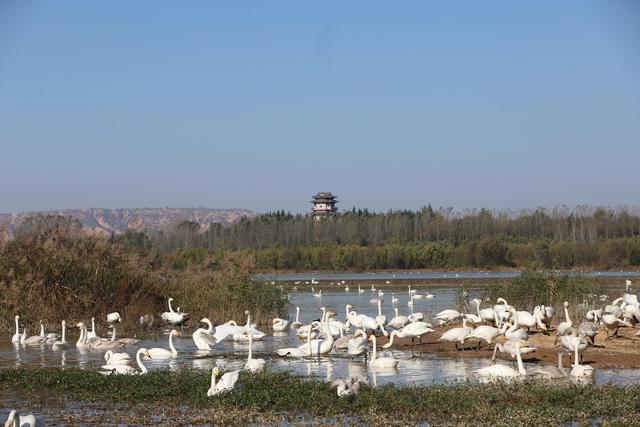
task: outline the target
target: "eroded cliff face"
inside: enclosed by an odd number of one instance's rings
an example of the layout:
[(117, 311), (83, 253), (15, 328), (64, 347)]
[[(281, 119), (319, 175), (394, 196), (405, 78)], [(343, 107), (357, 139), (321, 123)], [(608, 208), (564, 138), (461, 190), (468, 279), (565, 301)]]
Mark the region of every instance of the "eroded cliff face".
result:
[(162, 229), (182, 221), (188, 220), (199, 223), (203, 230), (213, 223), (229, 224), (243, 217), (252, 217), (256, 215), (254, 211), (243, 209), (178, 208), (132, 208), (114, 209), (90, 208), (88, 209), (73, 209), (25, 212), (14, 214), (0, 214), (0, 234), (10, 235), (15, 228), (27, 217), (37, 214), (61, 215), (78, 219), (89, 233), (110, 235), (122, 233), (128, 229), (141, 230), (153, 230)]

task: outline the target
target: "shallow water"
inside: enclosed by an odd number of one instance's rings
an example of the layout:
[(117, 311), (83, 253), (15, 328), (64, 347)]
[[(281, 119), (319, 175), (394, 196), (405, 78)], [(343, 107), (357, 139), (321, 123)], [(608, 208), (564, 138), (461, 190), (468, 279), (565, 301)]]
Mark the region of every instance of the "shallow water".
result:
[[(391, 355), (400, 361), (396, 370), (372, 372), (362, 357), (352, 358), (346, 354), (346, 350), (335, 350), (328, 356), (298, 359), (278, 357), (275, 353), (276, 348), (295, 347), (304, 344), (290, 331), (279, 333), (270, 332), (263, 340), (254, 342), (254, 357), (266, 359), (268, 370), (288, 370), (303, 375), (330, 380), (347, 376), (357, 377), (373, 385), (392, 383), (399, 385), (425, 385), (435, 383), (452, 383), (475, 380), (472, 371), (489, 364), (489, 360), (480, 358), (442, 357), (431, 354), (406, 350), (381, 351), (379, 355)], [(368, 288), (359, 294), (356, 286), (351, 285), (349, 293), (332, 289), (323, 288), (322, 297), (315, 297), (310, 292), (292, 292), (289, 297), (291, 302), (289, 318), (295, 319), (295, 306), (301, 306), (300, 320), (304, 324), (321, 317), (320, 307), (324, 306), (338, 313), (337, 320), (345, 321), (345, 303), (353, 304), (355, 311), (377, 316), (377, 304), (371, 302), (371, 298), (378, 297), (377, 289), (383, 289), (382, 312), (389, 318), (393, 317), (393, 307), (398, 307), (401, 314), (409, 314), (407, 288), (377, 287), (376, 292)], [(53, 351), (50, 346), (13, 346), (10, 336), (0, 337), (0, 368), (20, 366), (56, 367), (78, 367), (86, 369), (98, 369), (103, 363), (103, 352), (79, 350), (74, 345), (78, 333), (74, 330), (69, 338), (70, 348), (63, 351)], [(210, 370), (214, 365), (226, 370), (241, 369), (246, 361), (248, 343), (239, 343), (227, 340), (217, 344), (212, 352), (198, 351), (191, 337), (192, 329), (185, 329), (183, 337), (173, 340), (180, 356), (174, 358), (143, 361), (149, 369), (175, 369), (186, 367)], [(415, 299), (413, 310), (422, 312), (428, 319), (443, 309), (453, 307), (457, 290), (449, 287), (435, 288), (431, 287), (427, 290), (434, 295), (433, 299)], [(597, 369), (593, 380), (598, 383), (608, 382), (627, 383), (640, 380), (640, 369)], [(169, 348), (166, 334), (156, 339), (143, 340), (136, 346), (130, 346), (126, 351), (133, 356), (138, 347), (156, 347)], [(467, 289), (471, 297), (478, 293), (478, 289)], [(99, 329), (98, 333), (103, 336), (109, 335), (106, 329)], [(427, 288), (413, 287), (423, 294)], [(400, 300), (392, 304), (392, 294)]]

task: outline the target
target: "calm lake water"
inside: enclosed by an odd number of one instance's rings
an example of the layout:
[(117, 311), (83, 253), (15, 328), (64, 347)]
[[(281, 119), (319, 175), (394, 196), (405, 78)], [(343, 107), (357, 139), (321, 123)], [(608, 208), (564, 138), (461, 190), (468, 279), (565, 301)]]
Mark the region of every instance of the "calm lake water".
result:
[[(379, 355), (392, 355), (400, 361), (396, 370), (373, 373), (362, 357), (352, 358), (346, 355), (346, 350), (334, 350), (332, 355), (300, 359), (280, 358), (275, 353), (276, 349), (299, 346), (303, 343), (290, 331), (281, 333), (269, 333), (263, 340), (254, 342), (254, 356), (265, 359), (269, 370), (288, 370), (303, 375), (330, 380), (347, 376), (354, 376), (374, 385), (389, 383), (400, 385), (412, 385), (438, 383), (454, 383), (467, 380), (474, 381), (472, 370), (490, 364), (489, 359), (475, 358), (444, 357), (407, 350), (382, 351)], [(409, 314), (407, 287), (377, 286), (375, 292), (361, 285), (364, 293), (358, 293), (357, 286), (352, 284), (348, 293), (334, 286), (323, 288), (322, 298), (315, 297), (309, 292), (290, 292), (290, 319), (295, 318), (295, 306), (300, 306), (302, 324), (320, 318), (320, 307), (324, 306), (336, 312), (338, 320), (345, 321), (345, 304), (351, 303), (358, 312), (377, 315), (377, 304), (370, 302), (380, 288), (384, 293), (382, 311), (388, 318), (393, 317), (393, 307), (398, 307), (401, 314)], [(64, 351), (55, 352), (48, 346), (13, 346), (10, 336), (2, 336), (0, 340), (0, 368), (21, 366), (58, 367), (79, 367), (85, 369), (98, 369), (103, 363), (103, 352), (77, 350), (74, 345)], [(210, 353), (197, 350), (191, 337), (192, 329), (184, 329), (184, 337), (175, 339), (174, 343), (179, 352), (179, 357), (163, 360), (145, 360), (145, 365), (150, 369), (176, 369), (185, 366), (209, 371), (214, 365), (226, 370), (240, 369), (244, 366), (249, 344), (226, 341), (219, 343)], [(451, 287), (437, 287), (429, 286), (428, 290), (435, 298), (414, 300), (414, 310), (422, 312), (429, 318), (444, 309), (453, 307), (457, 290)], [(640, 369), (601, 369), (596, 371), (595, 380), (598, 384), (609, 381), (624, 383), (640, 380)], [(157, 347), (168, 348), (167, 329), (164, 336), (151, 340), (145, 340), (125, 351), (134, 356), (137, 347)], [(73, 329), (68, 341), (74, 344), (78, 333)], [(479, 289), (467, 288), (471, 298), (479, 293)], [(106, 337), (108, 332), (104, 327), (98, 330), (99, 335)], [(428, 287), (412, 286), (424, 294)], [(392, 305), (392, 295), (400, 300)], [(244, 319), (234, 319), (240, 322), (244, 323)]]
[[(382, 280), (417, 280), (440, 279), (470, 279), (513, 278), (518, 276), (522, 273), (516, 271), (508, 272), (473, 271), (459, 272), (408, 271), (401, 271), (397, 272), (361, 272), (357, 273), (349, 272), (323, 273), (296, 273), (274, 274), (264, 274), (256, 275), (255, 278), (259, 280), (288, 281), (297, 281), (304, 282), (313, 280), (330, 281), (339, 281), (343, 280), (364, 282)], [(589, 272), (569, 272), (569, 274), (582, 275), (593, 277), (627, 277), (640, 276), (640, 271), (593, 271)]]

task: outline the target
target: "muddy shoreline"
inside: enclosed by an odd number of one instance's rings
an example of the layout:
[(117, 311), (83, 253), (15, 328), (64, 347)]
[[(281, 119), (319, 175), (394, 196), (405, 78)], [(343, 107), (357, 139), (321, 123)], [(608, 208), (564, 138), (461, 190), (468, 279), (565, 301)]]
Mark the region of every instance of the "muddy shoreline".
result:
[[(640, 336), (634, 336), (640, 329), (637, 325), (635, 328), (620, 328), (618, 336), (607, 339), (605, 331), (599, 331), (595, 339), (595, 345), (587, 348), (583, 353), (582, 363), (590, 365), (595, 368), (640, 368)], [(436, 328), (435, 332), (423, 335), (420, 344), (416, 338), (413, 342), (411, 338), (394, 339), (393, 348), (409, 351), (429, 353), (444, 357), (458, 357), (491, 358), (494, 346), (483, 343), (479, 350), (475, 350), (478, 340), (471, 340), (465, 344), (465, 351), (455, 350), (454, 343), (436, 341), (444, 332), (459, 325)], [(557, 364), (557, 351), (555, 343), (556, 337), (554, 329), (549, 336), (532, 330), (528, 342), (532, 346), (537, 347), (537, 351), (523, 355), (523, 361), (550, 364)], [(497, 359), (511, 360), (510, 355), (497, 352)], [(567, 353), (563, 359), (563, 366), (569, 369), (570, 361)], [(381, 346), (389, 341), (382, 336), (378, 338), (378, 342)], [(505, 342), (505, 337), (500, 337), (494, 342)]]

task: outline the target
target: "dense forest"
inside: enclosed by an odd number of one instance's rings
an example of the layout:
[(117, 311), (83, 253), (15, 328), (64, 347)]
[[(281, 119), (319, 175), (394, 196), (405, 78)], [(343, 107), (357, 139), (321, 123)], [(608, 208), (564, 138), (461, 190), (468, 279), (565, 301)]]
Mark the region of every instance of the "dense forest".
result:
[(316, 221), (311, 215), (294, 215), (283, 212), (267, 213), (251, 219), (243, 219), (229, 226), (211, 224), (204, 232), (198, 223), (185, 221), (168, 230), (148, 234), (132, 231), (111, 237), (131, 249), (149, 254), (152, 264), (180, 269), (199, 265), (215, 270), (227, 254), (236, 252), (255, 257), (257, 269), (274, 270), (354, 270), (383, 269), (502, 268), (621, 268), (640, 265), (640, 211), (636, 208), (596, 208), (585, 206), (574, 208), (537, 209), (517, 212), (480, 209), (457, 213), (450, 209), (435, 209), (428, 206), (418, 211), (392, 211), (381, 213), (355, 209)]

